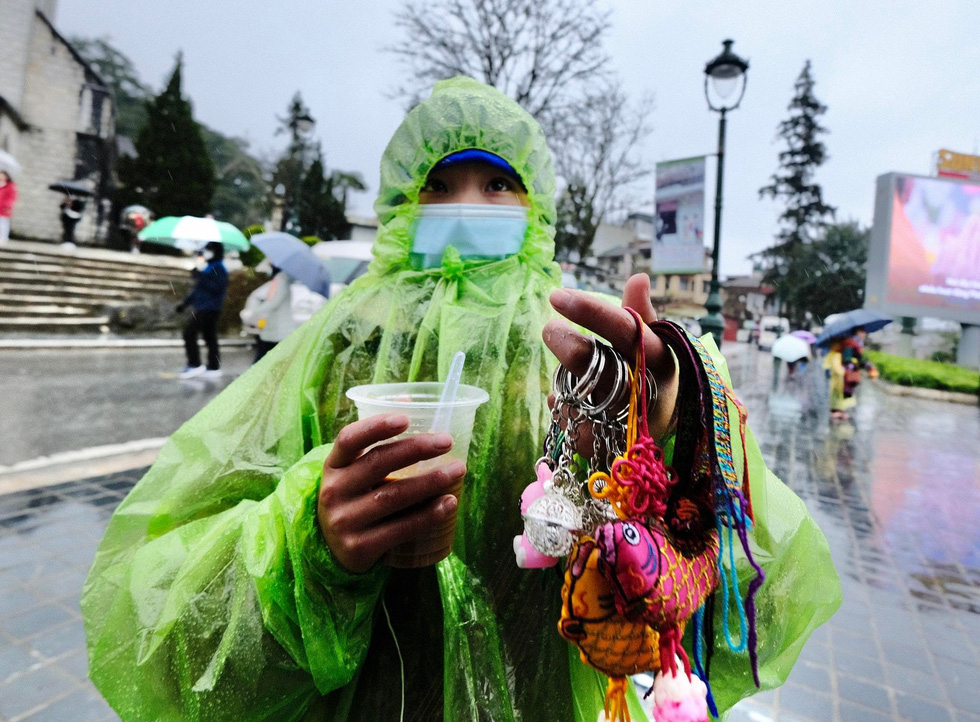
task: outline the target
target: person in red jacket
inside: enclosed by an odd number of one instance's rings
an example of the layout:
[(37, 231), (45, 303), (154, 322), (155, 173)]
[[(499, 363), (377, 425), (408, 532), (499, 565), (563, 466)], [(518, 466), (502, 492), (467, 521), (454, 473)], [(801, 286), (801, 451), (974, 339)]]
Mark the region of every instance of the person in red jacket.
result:
[(17, 191), (16, 186), (9, 174), (5, 171), (0, 171), (0, 243), (6, 243), (9, 239), (10, 227), (10, 221), (12, 214), (14, 205), (17, 199)]

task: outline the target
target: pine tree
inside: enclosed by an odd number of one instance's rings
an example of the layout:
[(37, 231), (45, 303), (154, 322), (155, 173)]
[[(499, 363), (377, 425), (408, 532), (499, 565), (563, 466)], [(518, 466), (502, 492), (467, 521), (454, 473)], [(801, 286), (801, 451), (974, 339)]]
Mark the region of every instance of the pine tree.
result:
[(350, 228), (346, 221), (345, 204), (334, 192), (332, 177), (326, 177), (322, 156), (318, 149), (317, 155), (311, 164), (300, 184), (297, 201), (297, 213), (300, 233), (304, 236), (315, 236), (323, 240), (332, 240), (347, 237)]
[(147, 104), (147, 120), (136, 141), (137, 158), (119, 163), (119, 177), (125, 188), (123, 194), (131, 202), (135, 201), (146, 205), (159, 217), (174, 215), (188, 215), (203, 216), (210, 212), (215, 182), (213, 163), (202, 136), (201, 127), (193, 120), (191, 104), (181, 93), (182, 58), (179, 54), (174, 69), (165, 90)]
[(815, 170), (827, 160), (826, 147), (819, 137), (829, 132), (818, 121), (827, 109), (814, 95), (814, 81), (808, 59), (795, 83), (795, 94), (788, 107), (790, 116), (778, 126), (778, 136), (785, 141), (786, 149), (779, 154), (779, 167), (768, 184), (760, 189), (760, 196), (785, 200), (785, 209), (779, 218), (780, 226), (776, 244), (758, 254), (767, 269), (763, 281), (773, 286), (778, 296), (788, 307), (786, 311), (794, 321), (800, 321), (805, 310), (793, 298), (793, 288), (802, 284), (807, 276), (805, 245), (817, 238), (828, 221), (833, 220), (835, 208), (824, 202), (820, 185), (813, 180)]

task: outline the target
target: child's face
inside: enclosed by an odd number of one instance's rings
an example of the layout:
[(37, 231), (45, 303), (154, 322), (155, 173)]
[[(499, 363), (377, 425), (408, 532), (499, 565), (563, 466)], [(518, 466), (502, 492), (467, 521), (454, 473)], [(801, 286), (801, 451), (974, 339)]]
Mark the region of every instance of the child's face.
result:
[(444, 169), (431, 171), (418, 199), (421, 204), (454, 203), (512, 205), (529, 206), (527, 196), (517, 181), (498, 168), (488, 163), (473, 162), (453, 165)]

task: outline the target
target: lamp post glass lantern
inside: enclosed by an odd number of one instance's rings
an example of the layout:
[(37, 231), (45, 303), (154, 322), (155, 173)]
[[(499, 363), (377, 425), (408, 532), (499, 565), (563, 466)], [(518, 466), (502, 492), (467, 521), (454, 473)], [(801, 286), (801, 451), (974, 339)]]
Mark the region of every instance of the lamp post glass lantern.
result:
[(296, 117), (295, 121), (296, 127), (300, 134), (307, 136), (311, 134), (315, 126), (315, 121), (308, 113), (304, 113)]
[(724, 327), (724, 320), (721, 314), (722, 305), (718, 273), (719, 269), (719, 256), (726, 121), (726, 113), (738, 107), (744, 95), (747, 79), (748, 61), (740, 57), (732, 51), (733, 40), (723, 40), (723, 52), (706, 64), (704, 86), (708, 108), (720, 114), (717, 159), (714, 229), (712, 260), (712, 274), (709, 295), (705, 304), (707, 315), (699, 320), (703, 332), (711, 332), (717, 345), (721, 346)]

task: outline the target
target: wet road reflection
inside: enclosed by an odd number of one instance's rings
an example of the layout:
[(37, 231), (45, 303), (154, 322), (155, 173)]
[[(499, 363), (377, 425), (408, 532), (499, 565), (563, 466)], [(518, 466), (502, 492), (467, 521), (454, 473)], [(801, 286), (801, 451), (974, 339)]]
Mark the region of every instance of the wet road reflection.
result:
[[(830, 694), (834, 719), (979, 720), (980, 710), (980, 507), (980, 408), (890, 395), (873, 383), (862, 383), (852, 422), (830, 422), (822, 369), (814, 363), (803, 376), (788, 380), (782, 368), (777, 379), (771, 355), (743, 347), (728, 355), (733, 384), (749, 410), (749, 422), (770, 468), (801, 496), (827, 536), (844, 588), (844, 604), (825, 632), (816, 634), (786, 687), (743, 708), (771, 719), (826, 719), (812, 711), (817, 702), (800, 703), (801, 689)], [(817, 685), (812, 681), (815, 671), (831, 673)]]

